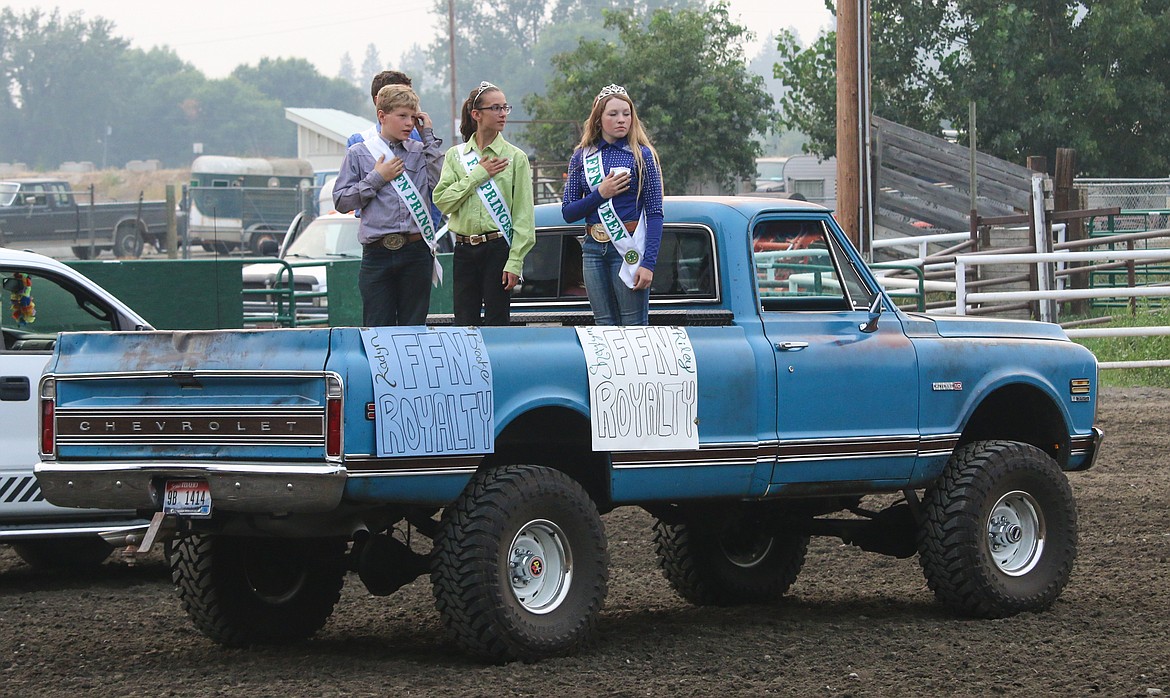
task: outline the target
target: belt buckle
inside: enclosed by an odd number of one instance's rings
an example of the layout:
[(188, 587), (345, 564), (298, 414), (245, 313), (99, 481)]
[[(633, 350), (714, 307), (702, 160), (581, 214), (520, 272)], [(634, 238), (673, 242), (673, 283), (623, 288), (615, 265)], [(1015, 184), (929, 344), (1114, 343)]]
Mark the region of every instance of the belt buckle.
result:
[(486, 241), (486, 237), (484, 235), (476, 234), (467, 236), (470, 244), (474, 246), (478, 245)]
[(381, 238), (382, 245), (389, 250), (394, 251), (401, 249), (405, 244), (406, 240), (404, 235), (396, 233), (392, 233), (386, 235)]
[(610, 242), (610, 238), (603, 225), (599, 224), (589, 226), (588, 231), (590, 236), (596, 241), (600, 243), (606, 243)]

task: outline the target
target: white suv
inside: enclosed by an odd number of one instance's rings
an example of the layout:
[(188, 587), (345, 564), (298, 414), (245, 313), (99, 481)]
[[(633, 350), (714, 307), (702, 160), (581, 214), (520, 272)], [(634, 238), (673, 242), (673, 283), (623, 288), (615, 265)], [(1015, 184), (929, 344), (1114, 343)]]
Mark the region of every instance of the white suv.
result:
[(0, 543), (11, 544), (24, 560), (35, 567), (77, 569), (98, 564), (129, 537), (142, 534), (149, 523), (132, 512), (116, 513), (55, 507), (44, 500), (32, 470), (38, 459), (38, 381), (50, 357), (59, 331), (151, 330), (149, 323), (126, 305), (80, 273), (53, 259), (38, 254), (0, 248), (0, 303), (3, 307), (0, 323)]

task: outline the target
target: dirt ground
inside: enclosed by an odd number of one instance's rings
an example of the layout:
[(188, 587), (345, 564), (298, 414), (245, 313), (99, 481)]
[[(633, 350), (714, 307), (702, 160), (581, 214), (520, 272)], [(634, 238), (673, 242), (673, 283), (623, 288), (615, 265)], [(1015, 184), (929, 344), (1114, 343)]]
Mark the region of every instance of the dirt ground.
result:
[(621, 510), (605, 516), (613, 562), (609, 595), (596, 648), (585, 655), (533, 664), (488, 665), (468, 659), (443, 639), (425, 578), (386, 598), (371, 597), (351, 574), (336, 613), (313, 640), (293, 647), (224, 650), (197, 633), (180, 608), (160, 555), (136, 563), (111, 558), (97, 573), (80, 580), (34, 572), (5, 547), (0, 549), (0, 695), (25, 696), (513, 696), (946, 695), (1170, 696), (1170, 536), (1164, 520), (1170, 488), (1170, 389), (1105, 389), (1098, 418), (1108, 437), (1095, 469), (1070, 475), (1080, 515), (1080, 552), (1071, 582), (1052, 611), (995, 621), (960, 620), (943, 609), (926, 589), (917, 559), (897, 560), (862, 552), (828, 539), (814, 540), (805, 567), (784, 604), (775, 607), (695, 608), (675, 596), (654, 565), (649, 517), (639, 510)]

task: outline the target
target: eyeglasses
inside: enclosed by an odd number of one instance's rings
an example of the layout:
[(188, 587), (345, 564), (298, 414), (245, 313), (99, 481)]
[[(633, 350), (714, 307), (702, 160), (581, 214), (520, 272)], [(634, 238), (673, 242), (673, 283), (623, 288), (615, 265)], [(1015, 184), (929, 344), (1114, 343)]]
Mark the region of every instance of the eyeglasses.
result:
[(507, 104), (502, 105), (494, 105), (483, 107), (476, 108), (479, 110), (487, 110), (499, 113), (500, 112), (506, 115), (512, 111), (513, 107)]

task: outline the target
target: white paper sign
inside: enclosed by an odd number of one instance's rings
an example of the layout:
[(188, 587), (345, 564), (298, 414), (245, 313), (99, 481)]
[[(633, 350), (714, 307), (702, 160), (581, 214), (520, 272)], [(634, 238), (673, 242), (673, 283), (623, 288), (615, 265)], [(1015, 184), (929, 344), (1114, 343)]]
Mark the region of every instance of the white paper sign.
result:
[(366, 328), (361, 333), (373, 380), (377, 455), (381, 457), (489, 453), (494, 449), (493, 381), (490, 361), (480, 333), (477, 328), (425, 328), (418, 326)]
[(695, 353), (685, 329), (676, 327), (578, 327), (577, 332), (588, 370), (593, 449), (599, 451), (628, 450), (696, 450), (699, 446), (697, 423), (697, 369)]

